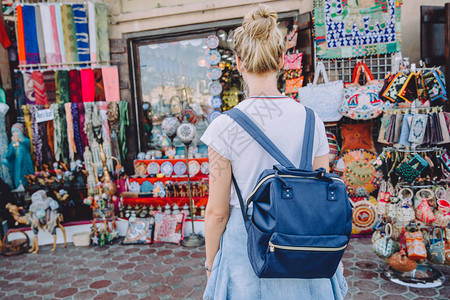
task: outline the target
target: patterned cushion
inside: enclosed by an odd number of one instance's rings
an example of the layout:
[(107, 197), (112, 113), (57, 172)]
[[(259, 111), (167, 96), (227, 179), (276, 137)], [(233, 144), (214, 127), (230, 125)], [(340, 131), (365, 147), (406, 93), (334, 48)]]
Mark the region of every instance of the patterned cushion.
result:
[(150, 244), (152, 235), (153, 223), (153, 218), (136, 218), (132, 221), (129, 221), (127, 232), (122, 244)]
[(155, 225), (154, 242), (166, 242), (179, 244), (184, 237), (184, 230), (185, 216), (186, 216), (185, 212), (178, 213), (173, 215), (167, 214), (161, 212), (155, 211), (154, 214), (155, 221)]

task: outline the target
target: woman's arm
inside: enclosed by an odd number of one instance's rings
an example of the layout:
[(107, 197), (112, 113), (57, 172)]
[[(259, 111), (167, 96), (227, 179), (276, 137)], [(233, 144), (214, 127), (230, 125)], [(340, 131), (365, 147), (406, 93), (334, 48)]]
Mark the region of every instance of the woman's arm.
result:
[[(206, 255), (206, 263), (209, 268), (211, 268), (216, 254), (219, 249), (221, 237), (224, 231), (229, 218), (230, 208), (231, 176), (231, 162), (220, 155), (210, 147), (208, 149), (208, 153), (210, 165), (209, 184), (209, 198), (205, 213), (205, 233)], [(210, 272), (206, 272), (209, 279)]]
[(329, 154), (324, 154), (326, 155), (319, 156), (314, 158), (313, 161), (313, 170), (316, 170), (320, 168), (324, 168), (328, 173), (329, 171)]

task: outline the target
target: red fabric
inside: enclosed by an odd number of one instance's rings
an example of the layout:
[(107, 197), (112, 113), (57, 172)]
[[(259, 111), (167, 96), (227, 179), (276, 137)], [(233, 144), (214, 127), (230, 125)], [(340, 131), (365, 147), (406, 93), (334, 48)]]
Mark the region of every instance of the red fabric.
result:
[[(123, 205), (129, 205), (133, 206), (138, 205), (152, 205), (156, 208), (159, 204), (162, 208), (168, 203), (171, 207), (176, 203), (180, 207), (184, 206), (185, 204), (189, 205), (189, 197), (179, 198), (170, 198), (164, 197), (166, 198), (150, 197), (140, 198), (123, 198)], [(193, 197), (194, 202), (195, 206), (199, 207), (202, 206), (206, 206), (208, 201), (208, 197)]]
[(11, 46), (11, 42), (7, 34), (6, 29), (5, 30), (3, 19), (1, 23), (0, 21), (0, 42), (5, 49)]
[(26, 64), (26, 56), (25, 45), (24, 30), (23, 19), (22, 6), (17, 6), (17, 11), (16, 9), (17, 15), (17, 38), (18, 48), (19, 64)]
[(80, 72), (77, 70), (70, 70), (69, 73), (69, 88), (70, 102), (73, 103), (79, 103), (83, 102), (82, 100), (81, 83), (80, 76)]
[(80, 72), (82, 91), (82, 96), (83, 102), (94, 102), (95, 100), (95, 84), (94, 73), (92, 69), (82, 69)]
[(38, 105), (44, 105), (48, 104), (48, 100), (46, 92), (43, 74), (41, 71), (35, 71), (32, 73), (32, 77), (35, 94), (35, 104)]

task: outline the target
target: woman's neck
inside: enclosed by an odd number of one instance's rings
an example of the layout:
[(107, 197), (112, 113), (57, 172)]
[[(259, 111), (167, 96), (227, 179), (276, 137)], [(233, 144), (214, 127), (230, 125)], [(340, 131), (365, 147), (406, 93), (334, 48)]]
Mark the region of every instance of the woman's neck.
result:
[(260, 75), (260, 74), (247, 73), (243, 74), (244, 80), (248, 86), (249, 90), (249, 97), (256, 96), (282, 96), (282, 94), (278, 91), (277, 86), (277, 73), (273, 73), (265, 74)]

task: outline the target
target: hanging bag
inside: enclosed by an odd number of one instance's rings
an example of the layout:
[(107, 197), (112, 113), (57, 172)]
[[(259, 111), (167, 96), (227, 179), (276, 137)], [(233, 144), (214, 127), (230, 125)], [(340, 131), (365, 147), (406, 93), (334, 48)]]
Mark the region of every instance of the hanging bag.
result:
[[(340, 110), (341, 114), (351, 119), (366, 120), (375, 118), (382, 113), (384, 105), (383, 101), (379, 97), (378, 93), (384, 84), (382, 82), (374, 79), (372, 74), (367, 66), (361, 61), (355, 68), (357, 68), (357, 73), (352, 83), (348, 85), (344, 90), (344, 95)], [(358, 83), (361, 71), (363, 71), (368, 82), (362, 86)]]
[(405, 234), (407, 253), (409, 258), (414, 260), (418, 260), (427, 258), (427, 253), (425, 248), (425, 244), (424, 244), (422, 235), (420, 231), (417, 231), (413, 232), (406, 232)]
[[(305, 106), (315, 111), (323, 122), (332, 122), (339, 121), (342, 117), (339, 111), (339, 107), (342, 101), (343, 91), (343, 83), (341, 80), (330, 82), (328, 78), (324, 64), (321, 62), (317, 62), (313, 84), (309, 84), (305, 87), (301, 88), (298, 92), (300, 102)], [(324, 79), (324, 84), (317, 84), (318, 78), (321, 73)]]
[(417, 268), (417, 263), (406, 255), (404, 239), (404, 229), (402, 229), (400, 251), (396, 253), (393, 254), (389, 259), (389, 265), (395, 270), (401, 272), (410, 272)]
[(392, 226), (389, 222), (385, 227), (385, 235), (382, 237), (374, 241), (373, 245), (373, 249), (376, 255), (382, 258), (388, 258), (400, 249), (398, 243), (397, 243), (391, 239), (392, 227)]
[[(294, 166), (289, 160), (251, 120), (247, 115), (235, 107), (225, 113), (233, 119), (270, 154), (280, 163), (271, 169), (267, 169), (262, 172), (254, 189), (247, 197), (245, 204), (236, 180), (232, 175), (233, 183), (238, 197), (244, 221), (248, 235), (247, 244), (249, 259), (255, 274), (260, 278), (331, 278), (336, 271), (350, 238), (352, 227), (352, 211), (345, 184), (337, 175), (328, 173), (323, 169), (313, 171), (312, 166), (315, 120), (315, 113), (306, 107), (306, 118), (300, 167)], [(248, 206), (253, 204), (252, 215), (248, 216)]]
[(442, 229), (440, 228), (433, 228), (432, 232), (428, 247), (428, 260), (434, 263), (439, 264), (444, 264), (446, 260), (445, 251), (445, 243), (443, 237)]

